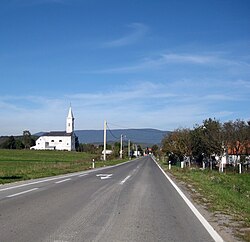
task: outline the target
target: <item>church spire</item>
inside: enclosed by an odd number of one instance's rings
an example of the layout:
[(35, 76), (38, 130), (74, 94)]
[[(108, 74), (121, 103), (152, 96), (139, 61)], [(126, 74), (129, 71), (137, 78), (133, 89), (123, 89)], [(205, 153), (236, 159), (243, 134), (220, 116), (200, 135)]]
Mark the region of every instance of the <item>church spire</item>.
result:
[(71, 105), (70, 106), (67, 118), (66, 127), (66, 131), (67, 133), (71, 133), (74, 132), (74, 118)]

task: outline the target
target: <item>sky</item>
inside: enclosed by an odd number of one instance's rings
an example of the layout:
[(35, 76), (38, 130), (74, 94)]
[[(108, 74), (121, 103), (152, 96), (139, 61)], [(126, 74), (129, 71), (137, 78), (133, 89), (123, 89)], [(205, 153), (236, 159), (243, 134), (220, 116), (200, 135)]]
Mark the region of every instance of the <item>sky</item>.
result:
[(0, 135), (17, 135), (28, 129), (32, 133), (43, 131), (65, 130), (66, 118), (70, 104), (74, 112), (76, 129), (102, 129), (105, 119), (111, 129), (122, 128), (154, 128), (162, 130), (174, 130), (178, 128), (190, 128), (208, 118), (214, 118), (222, 122), (239, 119), (250, 120), (250, 0), (244, 0), (74, 0), (0, 0)]

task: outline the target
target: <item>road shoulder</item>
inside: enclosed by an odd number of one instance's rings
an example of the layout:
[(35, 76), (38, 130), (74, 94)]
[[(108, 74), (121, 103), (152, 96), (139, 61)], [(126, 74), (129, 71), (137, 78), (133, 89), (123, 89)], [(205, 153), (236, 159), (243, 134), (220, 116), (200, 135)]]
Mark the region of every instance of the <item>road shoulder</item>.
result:
[(233, 224), (231, 219), (229, 215), (222, 214), (217, 212), (213, 213), (208, 210), (208, 208), (205, 203), (206, 199), (202, 197), (200, 193), (193, 188), (192, 186), (187, 184), (182, 181), (178, 180), (174, 175), (169, 172), (165, 170), (164, 171), (174, 182), (194, 205), (201, 214), (211, 225), (220, 235), (223, 239), (224, 241), (229, 242), (238, 242), (243, 241), (238, 238), (234, 236), (234, 231), (232, 230), (236, 227), (240, 226), (239, 224), (235, 223)]

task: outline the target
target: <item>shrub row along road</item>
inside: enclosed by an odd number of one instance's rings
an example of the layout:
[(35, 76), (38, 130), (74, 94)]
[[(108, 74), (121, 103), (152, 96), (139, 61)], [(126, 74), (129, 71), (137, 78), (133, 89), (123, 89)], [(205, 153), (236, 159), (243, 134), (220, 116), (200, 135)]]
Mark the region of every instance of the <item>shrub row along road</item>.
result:
[(144, 157), (118, 166), (61, 176), (6, 185), (0, 187), (0, 241), (109, 241), (214, 241), (210, 235), (163, 174), (151, 157)]

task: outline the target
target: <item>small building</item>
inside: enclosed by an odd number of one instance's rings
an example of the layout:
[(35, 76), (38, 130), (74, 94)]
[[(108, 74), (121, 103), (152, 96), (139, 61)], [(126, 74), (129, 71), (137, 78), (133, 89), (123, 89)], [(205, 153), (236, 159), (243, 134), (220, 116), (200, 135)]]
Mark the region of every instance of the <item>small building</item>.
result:
[(74, 132), (74, 118), (72, 110), (70, 106), (66, 122), (66, 131), (53, 131), (45, 133), (36, 140), (36, 145), (31, 147), (30, 149), (39, 150), (66, 150), (71, 151), (75, 150), (75, 140), (76, 136)]
[[(106, 155), (110, 155), (114, 152), (112, 150), (106, 150)], [(104, 155), (104, 149), (102, 152), (102, 155)]]
[(241, 162), (241, 156), (245, 156), (246, 159), (248, 159), (250, 152), (250, 142), (248, 141), (247, 140), (244, 144), (238, 141), (237, 141), (235, 145), (234, 146), (229, 144), (228, 147), (227, 153), (228, 157), (228, 163), (231, 164), (235, 165)]

